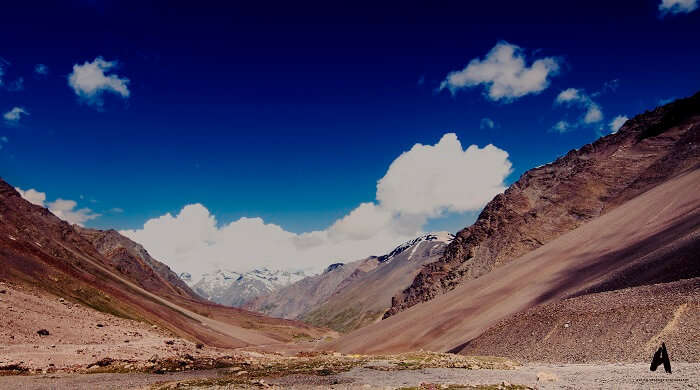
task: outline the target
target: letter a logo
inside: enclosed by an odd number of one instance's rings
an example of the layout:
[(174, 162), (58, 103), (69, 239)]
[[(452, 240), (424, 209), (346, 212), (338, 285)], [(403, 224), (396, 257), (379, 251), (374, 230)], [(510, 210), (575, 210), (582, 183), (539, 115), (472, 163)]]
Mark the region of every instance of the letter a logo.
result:
[(653, 357), (650, 368), (651, 371), (655, 371), (659, 365), (663, 363), (665, 371), (670, 374), (671, 372), (671, 366), (670, 362), (664, 342), (662, 345), (656, 352)]

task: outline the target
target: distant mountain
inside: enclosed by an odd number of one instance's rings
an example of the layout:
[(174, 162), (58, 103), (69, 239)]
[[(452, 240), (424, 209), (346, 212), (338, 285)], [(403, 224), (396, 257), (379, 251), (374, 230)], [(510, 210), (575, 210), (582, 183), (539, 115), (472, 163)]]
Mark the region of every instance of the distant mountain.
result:
[(455, 288), (466, 281), (480, 277), (545, 244), (593, 219), (605, 214), (634, 197), (681, 173), (694, 169), (700, 165), (698, 118), (700, 114), (700, 93), (689, 98), (681, 99), (630, 119), (617, 132), (570, 152), (551, 163), (527, 171), (503, 193), (498, 195), (485, 206), (475, 223), (459, 232), (442, 257), (421, 270), (409, 287), (396, 296), (387, 317), (421, 302), (428, 301)]
[(181, 274), (181, 278), (199, 295), (211, 301), (228, 306), (238, 307), (258, 296), (269, 294), (298, 281), (306, 277), (303, 271), (289, 272), (291, 271), (272, 270), (264, 267), (244, 273), (225, 270), (218, 270), (214, 272), (203, 274), (199, 280), (195, 282), (189, 274)]
[(165, 265), (152, 258), (140, 245), (112, 230), (102, 231), (71, 225), (55, 216), (46, 208), (29, 203), (9, 184), (0, 178), (0, 280), (40, 289), (75, 303), (84, 305), (108, 314), (155, 324), (188, 339), (219, 347), (241, 347), (292, 341), (301, 337), (318, 337), (328, 333), (299, 322), (272, 318), (243, 310), (214, 304), (200, 298)]
[(259, 297), (246, 304), (246, 308), (274, 316), (302, 319), (307, 322), (345, 332), (378, 320), (391, 305), (392, 295), (406, 287), (424, 264), (436, 260), (443, 252), (448, 243), (455, 237), (451, 234), (446, 232), (428, 234), (409, 241), (397, 247), (385, 255), (375, 256), (345, 264), (341, 263), (332, 264), (321, 274), (308, 277), (268, 295)]

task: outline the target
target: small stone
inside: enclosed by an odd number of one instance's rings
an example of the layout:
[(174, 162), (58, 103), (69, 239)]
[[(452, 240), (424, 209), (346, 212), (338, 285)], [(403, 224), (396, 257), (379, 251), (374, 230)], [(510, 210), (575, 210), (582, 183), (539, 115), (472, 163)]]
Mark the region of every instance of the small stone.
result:
[(50, 334), (48, 330), (44, 329), (41, 329), (37, 331), (37, 335), (38, 334), (41, 336), (48, 336)]
[(555, 374), (548, 372), (539, 372), (537, 375), (537, 381), (540, 382), (554, 382), (558, 380), (558, 378)]
[(236, 376), (240, 376), (248, 373), (246, 372), (248, 371), (240, 371), (236, 373)]
[(95, 325), (97, 326), (96, 327), (100, 328), (104, 327), (104, 325), (100, 323), (99, 323)]
[(565, 328), (569, 328), (570, 326), (570, 324), (568, 323), (566, 323), (562, 326)]

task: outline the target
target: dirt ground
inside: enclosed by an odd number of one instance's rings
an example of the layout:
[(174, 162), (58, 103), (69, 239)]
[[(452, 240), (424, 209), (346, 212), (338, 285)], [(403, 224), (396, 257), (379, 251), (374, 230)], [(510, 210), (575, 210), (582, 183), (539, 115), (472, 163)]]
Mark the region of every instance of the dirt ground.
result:
[[(199, 350), (195, 343), (176, 337), (168, 331), (145, 323), (119, 318), (29, 287), (0, 282), (0, 372), (9, 371), (6, 367), (16, 365), (29, 372), (69, 371), (86, 367), (104, 358), (129, 361), (134, 365), (147, 364), (156, 356), (160, 359), (186, 355), (216, 357), (227, 355), (230, 351), (206, 347)], [(43, 330), (47, 331), (47, 335), (38, 334)]]
[(647, 363), (605, 364), (578, 364), (556, 365), (530, 364), (510, 370), (491, 369), (440, 368), (405, 369), (385, 371), (377, 368), (382, 362), (373, 362), (353, 368), (349, 371), (332, 375), (293, 374), (280, 377), (264, 378), (262, 383), (257, 379), (246, 382), (217, 383), (216, 378), (231, 378), (231, 370), (192, 371), (162, 374), (133, 373), (59, 374), (0, 377), (0, 388), (8, 389), (204, 389), (274, 388), (279, 389), (400, 389), (411, 388), (436, 389), (445, 388), (454, 389), (463, 386), (496, 385), (490, 388), (512, 389), (519, 388), (548, 389), (688, 389), (700, 387), (700, 363), (673, 363), (673, 373), (651, 372)]

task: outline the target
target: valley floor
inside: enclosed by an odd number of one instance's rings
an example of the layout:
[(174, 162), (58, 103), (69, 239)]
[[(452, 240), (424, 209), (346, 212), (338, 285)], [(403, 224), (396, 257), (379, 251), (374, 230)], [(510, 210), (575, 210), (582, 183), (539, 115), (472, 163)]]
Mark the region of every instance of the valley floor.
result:
[(395, 369), (387, 370), (379, 368), (388, 361), (371, 361), (346, 371), (330, 375), (310, 374), (273, 375), (259, 379), (241, 380), (229, 370), (192, 371), (161, 374), (135, 373), (59, 374), (24, 376), (10, 376), (0, 377), (0, 388), (15, 389), (216, 389), (246, 389), (265, 388), (288, 389), (453, 389), (459, 388), (504, 389), (666, 389), (687, 389), (700, 387), (700, 363), (674, 363), (672, 375), (662, 371), (650, 372), (648, 363), (592, 364), (567, 364), (561, 365), (532, 363), (513, 369), (422, 368), (418, 369)]

